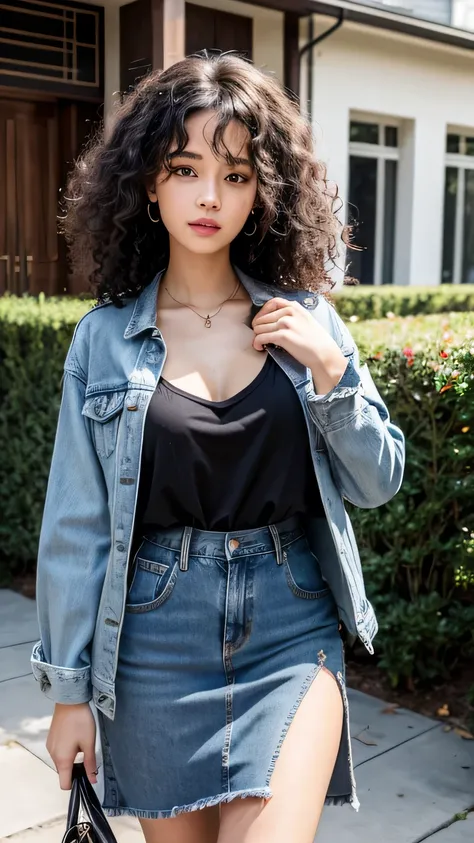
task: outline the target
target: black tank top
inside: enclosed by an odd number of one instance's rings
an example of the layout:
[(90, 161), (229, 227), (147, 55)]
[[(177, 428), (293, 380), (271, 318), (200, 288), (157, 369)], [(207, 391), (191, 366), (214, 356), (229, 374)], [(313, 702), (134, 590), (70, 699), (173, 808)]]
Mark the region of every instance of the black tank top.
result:
[(297, 514), (322, 513), (322, 505), (313, 468), (304, 413), (293, 384), (269, 354), (262, 370), (248, 386), (227, 401), (213, 402), (191, 395), (161, 378), (150, 401), (145, 426), (136, 521), (136, 531), (142, 534), (151, 528), (165, 528), (177, 525), (209, 530), (226, 531), (255, 528), (278, 522)]

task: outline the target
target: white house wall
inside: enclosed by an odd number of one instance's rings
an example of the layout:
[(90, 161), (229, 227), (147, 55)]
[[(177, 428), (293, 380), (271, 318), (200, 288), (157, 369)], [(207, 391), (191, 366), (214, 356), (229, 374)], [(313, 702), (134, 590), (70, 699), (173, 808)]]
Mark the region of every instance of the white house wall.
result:
[(452, 9), (452, 20), (451, 22), (454, 27), (474, 31), (474, 0), (453, 0)]
[[(348, 197), (349, 149), (349, 121), (354, 112), (375, 118), (385, 116), (401, 120), (401, 164), (399, 169), (397, 237), (395, 247), (395, 283), (439, 284), (441, 274), (446, 132), (448, 126), (462, 127), (474, 134), (474, 53), (458, 50), (376, 30), (344, 24), (342, 28), (315, 48), (313, 71), (313, 124), (319, 157), (327, 162), (329, 177), (337, 182), (343, 199)], [(335, 20), (318, 18), (316, 34), (332, 25)]]

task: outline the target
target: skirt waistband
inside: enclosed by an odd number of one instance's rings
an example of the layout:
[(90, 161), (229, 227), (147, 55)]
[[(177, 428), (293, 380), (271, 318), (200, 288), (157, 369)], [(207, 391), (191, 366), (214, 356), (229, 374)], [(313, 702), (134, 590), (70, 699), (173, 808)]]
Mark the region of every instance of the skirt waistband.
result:
[(191, 527), (177, 527), (147, 530), (143, 534), (143, 539), (179, 552), (180, 556), (179, 568), (183, 571), (188, 570), (189, 556), (210, 555), (224, 555), (229, 560), (256, 553), (265, 553), (275, 551), (277, 563), (283, 564), (283, 547), (305, 534), (301, 520), (297, 515), (286, 520), (260, 528), (224, 532), (203, 530)]

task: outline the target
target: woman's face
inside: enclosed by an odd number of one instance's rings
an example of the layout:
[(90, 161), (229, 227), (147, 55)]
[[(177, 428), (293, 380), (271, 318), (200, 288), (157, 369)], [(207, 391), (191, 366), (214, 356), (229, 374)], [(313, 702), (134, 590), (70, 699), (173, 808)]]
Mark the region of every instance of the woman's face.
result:
[(257, 189), (257, 178), (249, 157), (249, 146), (250, 136), (246, 128), (238, 121), (232, 121), (227, 127), (223, 138), (225, 146), (238, 162), (231, 166), (223, 155), (216, 156), (211, 147), (216, 125), (216, 115), (211, 111), (201, 111), (191, 116), (185, 124), (189, 139), (186, 149), (179, 155), (170, 154), (169, 163), (173, 173), (169, 176), (165, 170), (158, 174), (153, 184), (147, 189), (150, 202), (158, 202), (158, 208), (152, 210), (152, 216), (156, 217), (158, 212), (171, 238), (191, 252), (201, 254), (211, 254), (228, 247), (243, 228), (254, 205)]

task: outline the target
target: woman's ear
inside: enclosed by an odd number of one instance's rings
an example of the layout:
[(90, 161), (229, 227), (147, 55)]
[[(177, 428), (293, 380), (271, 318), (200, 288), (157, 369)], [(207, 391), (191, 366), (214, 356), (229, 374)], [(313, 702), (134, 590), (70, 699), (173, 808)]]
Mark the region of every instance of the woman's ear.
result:
[(157, 200), (155, 181), (151, 181), (153, 182), (148, 182), (146, 185), (146, 189), (148, 197), (151, 202), (156, 202)]

